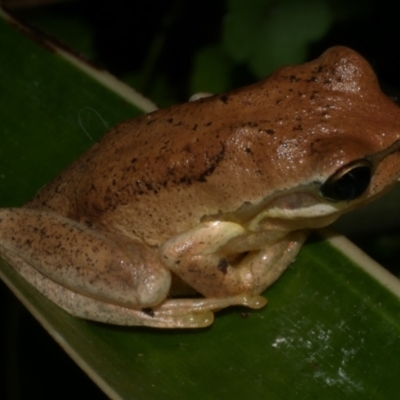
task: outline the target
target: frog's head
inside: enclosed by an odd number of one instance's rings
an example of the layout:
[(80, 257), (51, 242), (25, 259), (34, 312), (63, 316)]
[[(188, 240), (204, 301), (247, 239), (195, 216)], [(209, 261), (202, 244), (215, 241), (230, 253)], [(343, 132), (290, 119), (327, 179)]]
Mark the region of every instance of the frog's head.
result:
[[(253, 121), (252, 125), (239, 125), (231, 139), (236, 167), (243, 169), (240, 175), (242, 190), (248, 197), (237, 210), (238, 219), (250, 218), (249, 228), (257, 230), (264, 219), (281, 220), (283, 225), (293, 224), (299, 228), (324, 226), (333, 221), (346, 211), (368, 202), (384, 193), (398, 182), (400, 175), (400, 107), (381, 91), (372, 68), (359, 54), (347, 48), (336, 47), (328, 50), (319, 58), (303, 65), (283, 68), (274, 73), (251, 91), (247, 88), (246, 106), (243, 112), (249, 114), (243, 119)], [(233, 185), (237, 193), (239, 183)], [(243, 101), (243, 88), (239, 93)]]

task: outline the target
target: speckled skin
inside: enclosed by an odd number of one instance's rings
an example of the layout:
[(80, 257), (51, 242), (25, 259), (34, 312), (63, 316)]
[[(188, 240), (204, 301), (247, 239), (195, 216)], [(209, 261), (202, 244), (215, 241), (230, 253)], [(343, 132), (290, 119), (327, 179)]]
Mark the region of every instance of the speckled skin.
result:
[[(314, 61), (298, 66), (282, 68), (263, 81), (234, 91), (167, 108), (120, 124), (36, 195), (23, 209), (0, 210), (0, 246), (5, 257), (32, 283), (48, 297), (75, 315), (104, 322), (163, 327), (188, 327), (203, 326), (212, 322), (212, 311), (234, 304), (244, 304), (256, 308), (266, 304), (259, 294), (278, 278), (297, 253), (306, 236), (306, 230), (326, 225), (346, 211), (369, 201), (395, 184), (400, 174), (398, 143), (400, 136), (400, 108), (381, 92), (372, 69), (364, 59), (352, 50), (336, 46)], [(332, 202), (321, 195), (320, 186), (340, 168), (360, 159), (368, 159), (372, 165), (372, 181), (362, 195), (351, 201)], [(189, 293), (193, 288), (207, 299), (166, 300), (170, 294)]]

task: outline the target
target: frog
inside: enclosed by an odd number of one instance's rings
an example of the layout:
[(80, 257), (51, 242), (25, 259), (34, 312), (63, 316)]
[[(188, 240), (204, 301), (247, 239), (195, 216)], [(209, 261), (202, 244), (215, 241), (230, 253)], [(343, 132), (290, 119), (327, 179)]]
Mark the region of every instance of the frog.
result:
[(0, 254), (17, 272), (47, 298), (75, 317), (108, 324), (162, 328), (199, 328), (212, 325), (215, 312), (232, 306), (244, 306), (256, 310), (264, 307), (267, 301), (263, 294), (295, 260), (310, 231), (329, 225), (344, 213), (370, 202), (396, 185), (400, 176), (400, 107), (382, 92), (373, 69), (361, 55), (349, 48), (338, 46), (327, 50), (318, 58), (300, 65), (282, 67), (260, 82), (224, 93), (200, 95), (185, 103), (158, 110), (118, 124), (23, 206), (0, 209)]

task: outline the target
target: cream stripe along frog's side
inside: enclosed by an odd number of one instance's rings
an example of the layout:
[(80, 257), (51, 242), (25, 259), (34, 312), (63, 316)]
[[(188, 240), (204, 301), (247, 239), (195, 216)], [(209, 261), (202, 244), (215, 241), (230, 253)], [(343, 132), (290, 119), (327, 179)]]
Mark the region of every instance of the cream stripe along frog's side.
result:
[[(0, 210), (0, 247), (2, 255), (26, 279), (46, 296), (66, 310), (79, 317), (116, 324), (164, 327), (200, 327), (213, 323), (213, 312), (228, 306), (241, 304), (254, 308), (262, 307), (267, 301), (260, 294), (278, 278), (296, 256), (309, 230), (330, 224), (345, 212), (368, 202), (393, 186), (400, 177), (400, 108), (381, 92), (372, 69), (362, 57), (350, 49), (337, 47), (327, 51), (319, 58), (303, 65), (282, 68), (263, 81), (234, 91), (167, 108), (120, 124), (42, 190), (25, 207)], [(197, 292), (204, 297), (190, 297)]]

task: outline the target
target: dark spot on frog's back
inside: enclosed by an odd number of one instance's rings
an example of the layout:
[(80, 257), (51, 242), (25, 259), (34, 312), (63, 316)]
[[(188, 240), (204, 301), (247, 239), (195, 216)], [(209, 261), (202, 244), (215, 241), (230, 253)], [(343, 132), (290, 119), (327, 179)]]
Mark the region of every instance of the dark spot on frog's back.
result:
[(192, 151), (191, 144), (187, 144), (183, 147), (183, 151), (189, 153)]
[(192, 184), (192, 180), (188, 177), (186, 176), (184, 176), (180, 178), (179, 183), (179, 184), (183, 184), (190, 185)]
[(310, 101), (311, 99), (312, 101), (317, 99), (318, 95), (319, 95), (318, 91), (315, 91), (315, 90), (311, 93), (310, 97)]
[(153, 185), (151, 185), (153, 184), (149, 182), (145, 182), (145, 184), (146, 188), (150, 191), (154, 191), (155, 189)]
[(167, 122), (175, 127), (180, 126), (182, 125), (182, 121), (176, 120), (175, 121), (173, 117), (167, 118)]
[(295, 126), (292, 128), (292, 131), (302, 131), (303, 129), (301, 124), (299, 124)]
[(200, 182), (205, 182), (207, 177), (211, 175), (215, 170), (223, 159), (225, 155), (225, 146), (221, 144), (221, 148), (219, 152), (211, 159), (207, 160), (207, 165), (206, 169), (202, 172), (200, 174), (197, 179)]
[(229, 99), (229, 96), (226, 94), (224, 94), (220, 96), (219, 99), (225, 104), (227, 104)]
[(250, 121), (252, 122), (247, 122), (247, 123), (242, 126), (244, 127), (256, 128), (260, 125), (256, 122), (254, 122)]
[(310, 83), (314, 83), (318, 82), (318, 78), (315, 76), (311, 76), (311, 78), (305, 81)]
[(154, 119), (150, 119), (146, 121), (148, 126), (149, 125), (150, 125), (156, 122), (157, 121), (159, 120), (156, 118), (152, 118)]

